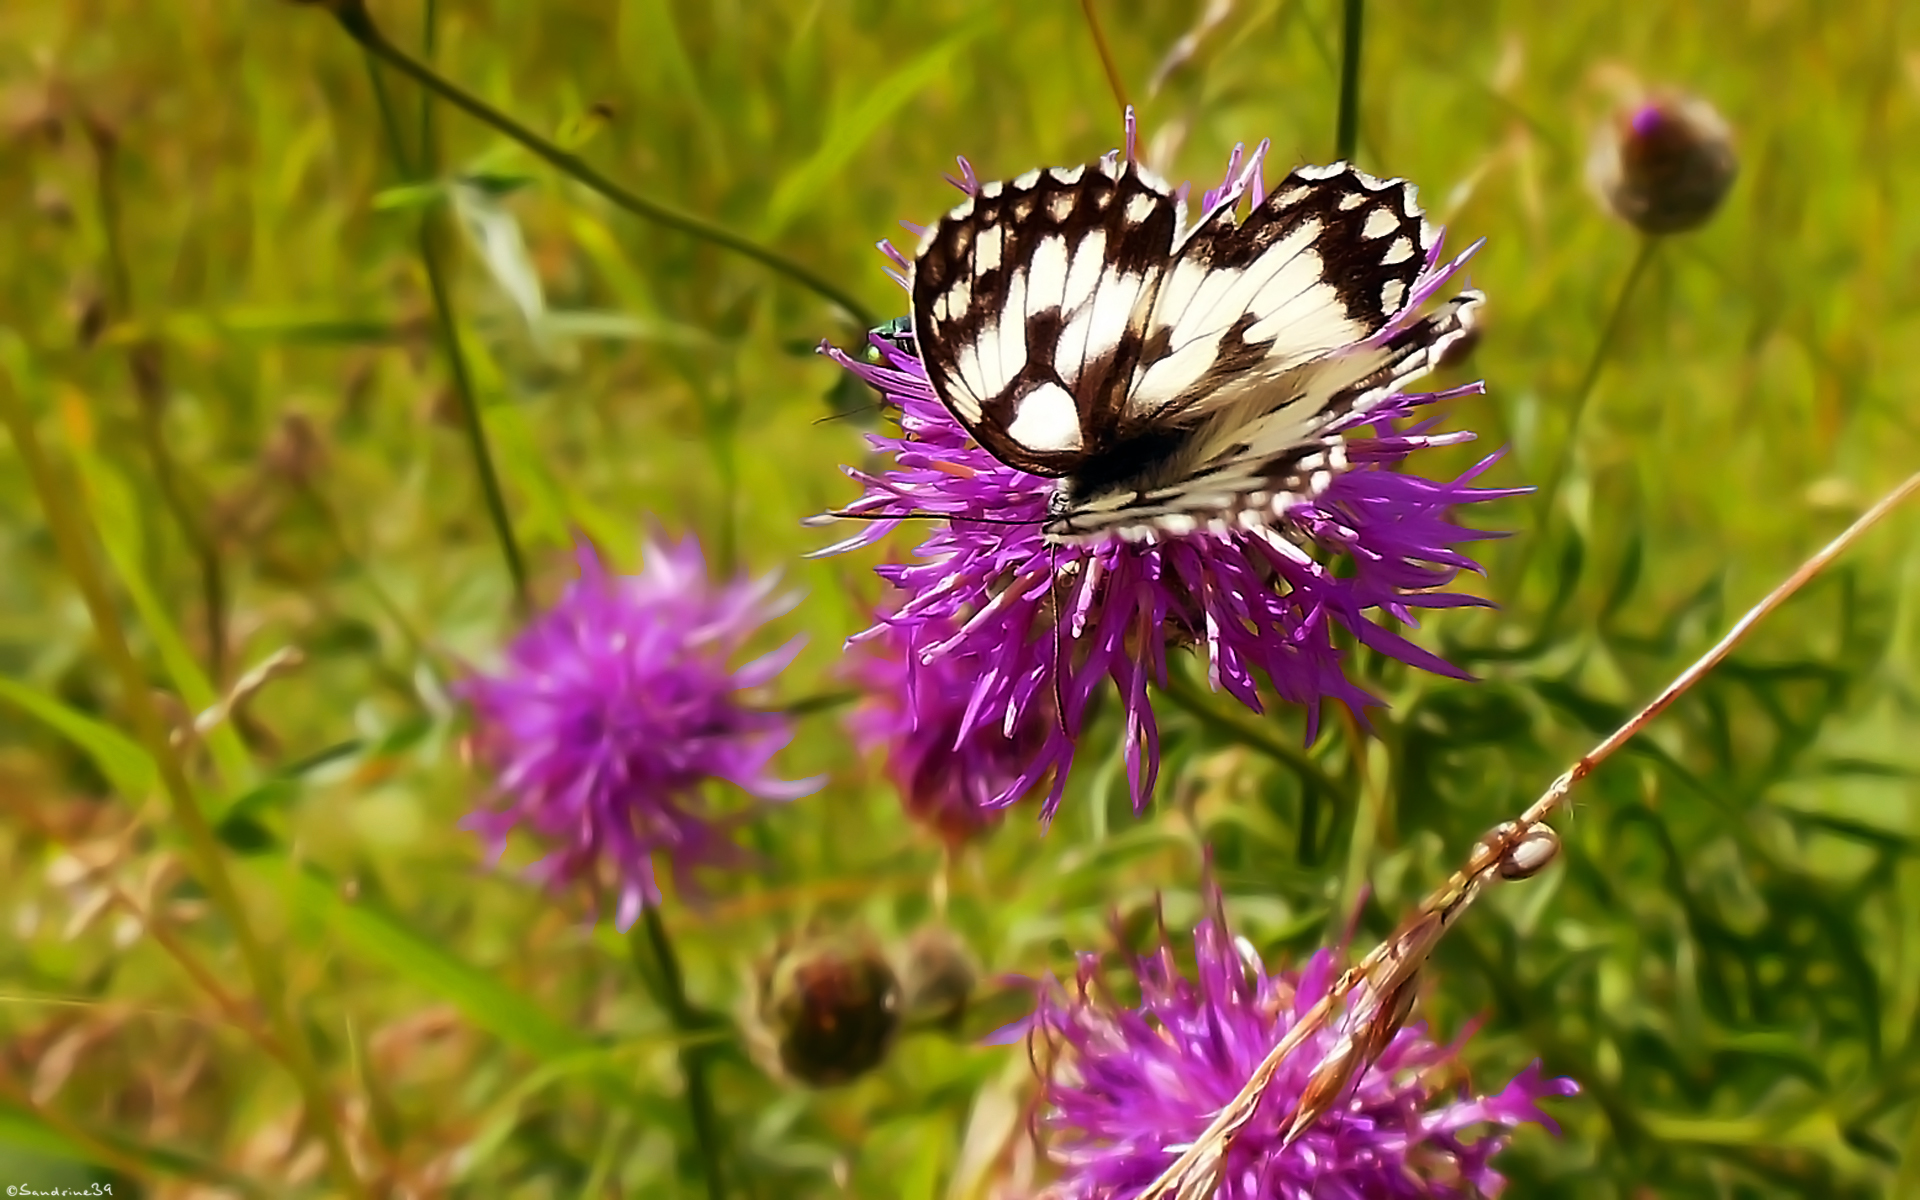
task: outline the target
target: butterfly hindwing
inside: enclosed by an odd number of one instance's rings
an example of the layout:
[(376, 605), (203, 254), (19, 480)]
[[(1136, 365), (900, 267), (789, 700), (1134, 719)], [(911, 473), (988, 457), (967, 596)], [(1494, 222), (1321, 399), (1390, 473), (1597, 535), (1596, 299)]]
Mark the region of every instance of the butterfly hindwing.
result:
[(1295, 169), (1240, 221), (1229, 202), (1214, 209), (1179, 246), (1154, 305), (1146, 347), (1130, 386), (1129, 410), (1137, 416), (1167, 419), (1233, 403), (1245, 389), (1259, 387), (1283, 372), (1376, 334), (1403, 305), (1436, 237), (1415, 202), (1413, 187), (1401, 180), (1382, 180), (1342, 164)]
[(928, 231), (915, 262), (912, 291), (914, 322), (930, 378), (940, 399), (984, 447), (1011, 466), (1049, 476), (1068, 476), (1102, 455), (1122, 435), (1126, 382), (1140, 353), (1148, 303), (1171, 254), (1181, 220), (1179, 205), (1164, 185), (1133, 164), (1110, 158), (1078, 168), (1034, 172), (1007, 183), (989, 183)]
[(1265, 525), (1294, 505), (1318, 497), (1335, 472), (1346, 469), (1345, 436), (1328, 428), (1378, 407), (1434, 368), (1443, 355), (1473, 331), (1484, 296), (1468, 289), (1372, 348), (1311, 361), (1288, 372), (1273, 385), (1283, 399), (1256, 417), (1222, 412), (1193, 437), (1191, 453), (1163, 485), (1088, 497), (1048, 530), (1057, 536), (1084, 537), (1115, 531), (1126, 537), (1146, 537), (1149, 530), (1180, 531), (1206, 525)]

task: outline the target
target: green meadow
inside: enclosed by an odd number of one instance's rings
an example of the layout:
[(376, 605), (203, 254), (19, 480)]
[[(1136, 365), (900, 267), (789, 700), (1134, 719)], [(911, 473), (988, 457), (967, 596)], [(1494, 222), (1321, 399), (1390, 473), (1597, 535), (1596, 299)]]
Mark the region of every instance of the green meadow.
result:
[[(883, 600), (874, 565), (908, 556), (924, 528), (847, 556), (805, 557), (848, 533), (801, 520), (852, 501), (888, 414), (815, 346), (848, 347), (907, 306), (874, 244), (951, 208), (956, 154), (989, 180), (1090, 160), (1121, 144), (1122, 96), (1140, 111), (1142, 155), (1171, 179), (1216, 186), (1234, 145), (1271, 139), (1273, 172), (1337, 157), (1345, 6), (1337, 0), (1099, 0), (1077, 3), (681, 0), (383, 0), (306, 4), (266, 0), (14, 0), (0, 14), (0, 926), (0, 1181), (29, 1194), (272, 1196), (1011, 1198), (1047, 1182), (1032, 1054), (988, 1037), (1031, 1009), (1029, 984), (1103, 953), (1125, 1001), (1124, 957), (1169, 933), (1184, 956), (1210, 869), (1237, 929), (1276, 968), (1329, 946), (1356, 957), (1391, 932), (1472, 848), (1711, 645), (1755, 601), (1920, 465), (1920, 10), (1893, 0), (1555, 6), (1475, 0), (1365, 5), (1354, 161), (1414, 181), (1452, 248), (1487, 239), (1464, 276), (1488, 295), (1482, 338), (1439, 382), (1487, 387), (1428, 411), (1477, 442), (1416, 453), (1404, 469), (1446, 479), (1504, 447), (1482, 484), (1540, 490), (1462, 511), (1484, 571), (1452, 585), (1493, 603), (1432, 613), (1409, 636), (1477, 677), (1453, 681), (1349, 643), (1347, 672), (1384, 701), (1366, 728), (1330, 704), (1310, 745), (1304, 711), (1275, 701), (1262, 716), (1207, 688), (1205, 657), (1178, 650), (1154, 691), (1164, 762), (1151, 806), (1131, 809), (1116, 704), (1089, 719), (1058, 816), (1044, 828), (1031, 801), (957, 849), (908, 817), (879, 759), (852, 746), (844, 645)], [(1552, 868), (1492, 892), (1452, 929), (1420, 976), (1414, 1019), (1462, 1049), (1453, 1089), (1496, 1090), (1533, 1060), (1581, 1085), (1497, 1158), (1510, 1198), (1920, 1197), (1920, 504), (1907, 504), (1758, 628), (1721, 667), (1575, 790)], [(656, 910), (683, 973), (684, 1007), (645, 931), (623, 934), (588, 890), (529, 883), (542, 844), (516, 835), (499, 862), (462, 820), (490, 794), (458, 688), (575, 578), (577, 540), (632, 573), (654, 531), (697, 535), (716, 574), (774, 574), (803, 597), (754, 647), (807, 640), (773, 691), (795, 722), (780, 777), (828, 776), (814, 796), (761, 808), (719, 783), (707, 795), (753, 856)], [(765, 999), (793, 948), (826, 941), (902, 962), (933, 935), (964, 947), (972, 988), (953, 1020), (908, 1022), (875, 1070), (813, 1088), (770, 1070)], [(1731, 127), (1739, 177), (1701, 229), (1647, 241), (1587, 183), (1588, 147), (1619, 106), (1652, 87), (1706, 98)], [(702, 1063), (723, 1168), (715, 1190), (686, 1090), (688, 1061)], [(451, 86), (438, 94), (365, 47), (371, 29)]]

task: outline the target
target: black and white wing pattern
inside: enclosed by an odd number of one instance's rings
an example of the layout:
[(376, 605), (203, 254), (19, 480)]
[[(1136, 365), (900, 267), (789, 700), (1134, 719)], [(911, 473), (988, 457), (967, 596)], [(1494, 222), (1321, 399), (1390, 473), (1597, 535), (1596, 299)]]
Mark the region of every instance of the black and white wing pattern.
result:
[(988, 183), (926, 233), (913, 267), (913, 328), (933, 386), (947, 408), (988, 451), (1011, 466), (1059, 479), (1046, 533), (1057, 540), (1183, 532), (1204, 524), (1258, 525), (1320, 488), (1345, 463), (1331, 425), (1377, 405), (1420, 375), (1471, 326), (1479, 294), (1465, 291), (1432, 313), (1382, 337), (1410, 299), (1437, 240), (1404, 181), (1378, 179), (1343, 165), (1297, 169), (1240, 219), (1237, 202), (1252, 173), (1247, 171), (1190, 231), (1172, 190), (1138, 165), (1111, 156), (1084, 167), (1033, 172), (1007, 183)]
[(1047, 476), (1072, 476), (1128, 434), (1124, 403), (1145, 341), (1145, 323), (1182, 222), (1181, 209), (1162, 183), (1131, 165), (1119, 170), (1105, 160), (1087, 167), (1030, 172), (1008, 183), (987, 183), (926, 234), (913, 269), (913, 327), (940, 399), (985, 448), (1010, 465)]

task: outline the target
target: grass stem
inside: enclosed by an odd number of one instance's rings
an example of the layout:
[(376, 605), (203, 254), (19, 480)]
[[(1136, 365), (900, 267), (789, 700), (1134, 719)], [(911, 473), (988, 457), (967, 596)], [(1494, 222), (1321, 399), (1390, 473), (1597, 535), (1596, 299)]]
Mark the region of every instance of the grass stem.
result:
[(687, 999), (682, 972), (670, 938), (655, 905), (645, 906), (641, 922), (645, 945), (637, 934), (629, 940), (641, 975), (656, 989), (657, 997), (684, 1041), (678, 1057), (685, 1082), (687, 1104), (704, 1172), (709, 1200), (724, 1200), (725, 1186), (721, 1170), (723, 1151), (721, 1132), (713, 1103), (707, 1069), (711, 1050), (700, 1041), (709, 1024)]
[(1344, 0), (1342, 53), (1335, 158), (1351, 162), (1355, 156), (1358, 141), (1361, 58), (1363, 35), (1364, 0)]
[[(138, 427), (161, 497), (199, 569), (206, 637), (207, 675), (217, 687), (223, 681), (225, 668), (227, 589), (218, 543), (189, 503), (181, 484), (181, 473), (165, 438), (164, 415), (168, 399), (163, 349), (158, 341), (143, 337), (128, 344), (124, 353), (136, 403)], [(113, 320), (130, 321), (136, 316), (132, 278), (122, 227), (118, 180), (118, 136), (106, 123), (89, 115), (83, 124), (94, 157), (96, 206), (106, 255)]]
[(1095, 0), (1081, 0), (1081, 6), (1111, 91), (1123, 114), (1131, 110), (1132, 106), (1095, 6)]
[(1541, 487), (1537, 508), (1542, 529), (1550, 521), (1556, 499), (1570, 465), (1575, 450), (1582, 421), (1602, 371), (1617, 341), (1633, 296), (1654, 255), (1659, 239), (1649, 236), (1643, 238), (1584, 371), (1571, 403), (1566, 432), (1553, 466)]
[[(531, 598), (524, 558), (514, 533), (484, 425), (484, 419), (460, 338), (458, 321), (440, 257), (435, 225), (437, 209), (432, 207), (422, 214), (416, 233), (417, 251), (428, 285), (453, 388), (460, 407), (462, 424), (490, 521), (510, 575), (517, 609), (523, 617), (531, 612)], [(417, 181), (419, 173), (405, 146), (397, 114), (389, 94), (378, 62), (369, 54), (367, 65), (394, 165), (404, 179)], [(422, 103), (431, 104), (430, 94)]]
[(1643, 238), (1576, 389), (1569, 411), (1566, 433), (1553, 463), (1534, 500), (1535, 524), (1533, 536), (1521, 540), (1515, 567), (1509, 577), (1515, 592), (1524, 587), (1527, 575), (1552, 526), (1557, 498), (1571, 466), (1583, 417), (1604, 367), (1618, 339), (1630, 301), (1651, 262), (1660, 239), (1650, 236)]

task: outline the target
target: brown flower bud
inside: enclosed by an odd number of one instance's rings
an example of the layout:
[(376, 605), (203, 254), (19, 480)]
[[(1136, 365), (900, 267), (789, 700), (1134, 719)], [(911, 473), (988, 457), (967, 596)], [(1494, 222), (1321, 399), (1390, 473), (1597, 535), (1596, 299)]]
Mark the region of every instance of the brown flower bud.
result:
[(827, 938), (808, 941), (779, 954), (761, 982), (759, 1015), (782, 1073), (807, 1086), (822, 1087), (845, 1083), (869, 1071), (885, 1059), (900, 1024), (901, 992), (897, 978), (884, 956), (863, 941)]
[(1700, 227), (1715, 213), (1738, 172), (1730, 128), (1717, 111), (1702, 98), (1679, 93), (1656, 93), (1620, 109), (1598, 130), (1588, 164), (1589, 181), (1614, 213), (1647, 234), (1672, 234)]
[(977, 979), (976, 969), (965, 945), (957, 935), (944, 926), (930, 925), (917, 930), (906, 945), (902, 976), (906, 1012), (910, 1019), (950, 1027), (958, 1023), (965, 1011)]

